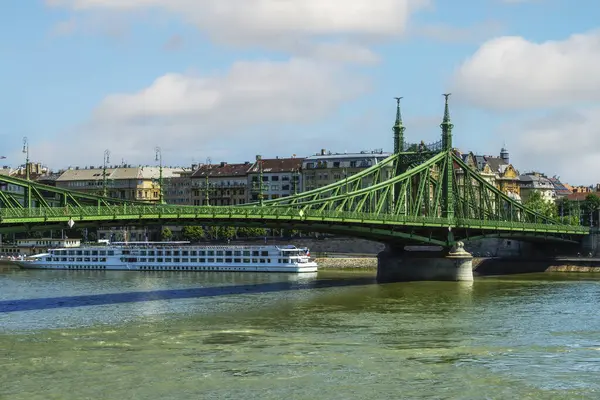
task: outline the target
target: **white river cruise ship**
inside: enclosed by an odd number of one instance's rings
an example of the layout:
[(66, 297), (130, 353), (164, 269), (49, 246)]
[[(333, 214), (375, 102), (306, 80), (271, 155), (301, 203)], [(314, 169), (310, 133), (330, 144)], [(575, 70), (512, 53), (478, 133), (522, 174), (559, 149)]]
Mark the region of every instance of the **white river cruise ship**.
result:
[(21, 268), (32, 269), (93, 270), (170, 271), (225, 271), (313, 273), (317, 271), (317, 263), (310, 260), (309, 250), (305, 248), (298, 248), (292, 245), (282, 246), (269, 245), (259, 246), (222, 245), (216, 246), (189, 245), (189, 242), (130, 242), (126, 243), (113, 243), (102, 246), (91, 245), (74, 248), (63, 248), (49, 249), (47, 253), (40, 254), (15, 261)]

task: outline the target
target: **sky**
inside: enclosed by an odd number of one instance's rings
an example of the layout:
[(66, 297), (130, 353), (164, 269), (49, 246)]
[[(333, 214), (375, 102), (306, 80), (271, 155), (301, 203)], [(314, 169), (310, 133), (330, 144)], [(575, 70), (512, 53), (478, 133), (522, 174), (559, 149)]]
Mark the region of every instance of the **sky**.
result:
[(4, 164), (15, 166), (24, 163), (23, 137), (27, 137), (31, 158), (55, 169), (102, 164), (105, 149), (110, 150), (112, 164), (155, 165), (155, 147), (160, 146), (164, 165), (188, 166), (193, 163), (252, 161), (258, 153), (265, 158), (313, 155), (323, 149), (336, 153), (380, 149), (392, 151), (396, 96), (402, 96), (402, 111), (408, 142), (435, 142), (441, 137), (440, 124), (443, 113), (443, 93), (449, 92), (455, 146), (465, 152), (498, 156), (503, 144), (510, 152), (512, 164), (521, 172), (540, 171), (574, 185), (600, 183), (600, 6), (596, 0), (577, 0), (577, 7), (563, 0), (31, 0), (4, 2), (0, 7), (0, 155)]

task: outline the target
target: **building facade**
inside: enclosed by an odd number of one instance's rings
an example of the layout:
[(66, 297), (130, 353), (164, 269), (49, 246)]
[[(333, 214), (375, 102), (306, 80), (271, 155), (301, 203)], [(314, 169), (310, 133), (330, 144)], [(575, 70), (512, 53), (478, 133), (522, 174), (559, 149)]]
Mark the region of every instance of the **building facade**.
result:
[[(160, 201), (160, 187), (159, 183), (160, 171), (159, 167), (142, 166), (138, 167), (126, 166), (122, 167), (106, 168), (106, 185), (108, 197), (135, 201), (156, 202)], [(75, 168), (65, 170), (56, 180), (56, 187), (93, 194), (102, 195), (104, 187), (103, 168)], [(171, 178), (178, 177), (184, 172), (184, 168), (172, 168), (162, 167), (163, 182)]]
[(249, 162), (238, 164), (229, 164), (224, 161), (219, 164), (206, 164), (199, 167), (191, 176), (191, 201), (193, 205), (205, 205), (224, 206), (246, 204), (248, 200), (248, 172), (253, 165)]
[[(351, 176), (363, 170), (379, 163), (391, 155), (380, 150), (374, 151), (365, 151), (358, 153), (333, 153), (322, 150), (320, 153), (306, 158), (302, 161), (302, 182), (304, 191), (320, 188), (339, 181)], [(385, 180), (391, 178), (393, 172), (391, 166), (383, 171)], [(362, 187), (367, 187), (372, 184), (367, 177), (362, 183)]]
[(289, 196), (302, 191), (302, 182), (301, 173), (303, 158), (286, 158), (264, 159), (261, 158), (252, 165), (248, 172), (248, 179), (247, 183), (249, 191), (249, 202), (258, 202), (262, 184), (262, 190), (263, 200), (275, 199)]
[(192, 174), (198, 169), (198, 165), (193, 164), (191, 168), (182, 170), (179, 176), (170, 177), (163, 180), (163, 194), (165, 203), (175, 205), (193, 205), (192, 196)]
[(524, 202), (530, 197), (532, 193), (536, 191), (539, 192), (543, 200), (550, 202), (554, 202), (556, 199), (556, 194), (554, 185), (551, 180), (541, 173), (533, 172), (519, 176), (520, 189), (521, 193), (521, 197)]

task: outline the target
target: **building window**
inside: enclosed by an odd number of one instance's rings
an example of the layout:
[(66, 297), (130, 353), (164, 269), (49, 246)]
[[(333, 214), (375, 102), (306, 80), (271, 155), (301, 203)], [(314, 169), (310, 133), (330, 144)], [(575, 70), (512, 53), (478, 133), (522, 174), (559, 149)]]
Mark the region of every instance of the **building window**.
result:
[(271, 181), (279, 181), (279, 176), (272, 176), (271, 179)]

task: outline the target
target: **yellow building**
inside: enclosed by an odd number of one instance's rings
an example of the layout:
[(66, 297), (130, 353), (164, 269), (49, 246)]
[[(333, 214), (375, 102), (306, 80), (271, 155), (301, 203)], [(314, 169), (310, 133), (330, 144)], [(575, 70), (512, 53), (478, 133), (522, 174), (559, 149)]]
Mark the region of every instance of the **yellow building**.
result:
[[(143, 166), (137, 167), (125, 166), (125, 167), (106, 168), (107, 196), (114, 198), (139, 201), (158, 202), (160, 198), (159, 167), (153, 167)], [(103, 191), (103, 168), (80, 168), (76, 167), (63, 172), (56, 180), (56, 187), (88, 193), (101, 195)], [(162, 174), (165, 181), (174, 177), (178, 177), (185, 171), (180, 168), (163, 168)]]
[(472, 152), (461, 155), (466, 164), (478, 171), (481, 176), (488, 182), (493, 185), (506, 194), (516, 198), (520, 198), (520, 192), (519, 173), (510, 162), (509, 153), (504, 147), (500, 153), (500, 157), (481, 155), (474, 155)]

